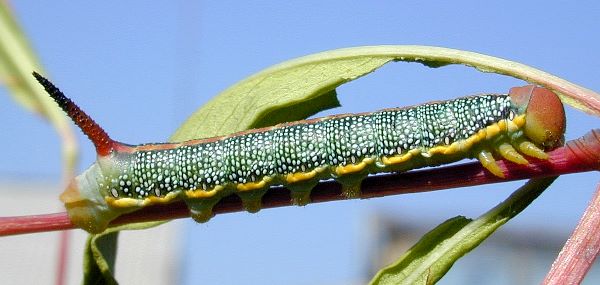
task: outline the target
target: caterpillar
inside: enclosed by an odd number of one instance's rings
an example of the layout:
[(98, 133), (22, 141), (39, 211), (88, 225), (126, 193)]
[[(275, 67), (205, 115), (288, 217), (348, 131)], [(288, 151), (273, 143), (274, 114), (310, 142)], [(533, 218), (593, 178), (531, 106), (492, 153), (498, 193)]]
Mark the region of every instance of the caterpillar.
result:
[(477, 158), (492, 175), (505, 177), (494, 158), (503, 158), (518, 164), (528, 164), (525, 156), (540, 159), (548, 159), (546, 152), (563, 144), (566, 123), (563, 105), (557, 95), (549, 90), (531, 85), (512, 88), (508, 94), (487, 94), (400, 108), (391, 108), (369, 113), (345, 114), (281, 124), (271, 127), (251, 130), (220, 137), (173, 143), (130, 145), (115, 141), (89, 116), (47, 79), (34, 71), (34, 76), (47, 92), (92, 142), (97, 150), (97, 161), (82, 174), (73, 179), (61, 196), (72, 223), (92, 233), (101, 232), (118, 216), (150, 205), (182, 200), (188, 205), (192, 218), (199, 222), (205, 222), (213, 216), (212, 208), (221, 198), (234, 193), (240, 196), (246, 211), (253, 212), (260, 210), (262, 196), (271, 185), (283, 185), (290, 190), (293, 203), (299, 205), (310, 203), (310, 191), (320, 180), (333, 178), (343, 185), (343, 194), (350, 198), (358, 196), (360, 183), (368, 174), (384, 172), (400, 172), (427, 166), (434, 166), (469, 158)]

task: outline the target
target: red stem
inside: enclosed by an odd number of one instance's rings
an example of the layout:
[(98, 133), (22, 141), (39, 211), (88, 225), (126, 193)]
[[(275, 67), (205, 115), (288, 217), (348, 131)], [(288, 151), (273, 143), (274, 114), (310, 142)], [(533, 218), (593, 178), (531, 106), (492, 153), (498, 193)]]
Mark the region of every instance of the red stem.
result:
[[(379, 175), (366, 178), (361, 185), (361, 199), (409, 193), (423, 192), (525, 179), (528, 178), (553, 176), (571, 173), (598, 170), (600, 166), (600, 130), (593, 130), (583, 137), (573, 141), (568, 142), (566, 146), (557, 149), (549, 153), (550, 158), (546, 160), (530, 159), (529, 165), (519, 165), (504, 161), (497, 161), (506, 176), (505, 180), (491, 174), (478, 163), (473, 162), (459, 165), (441, 167), (395, 174)], [(65, 212), (53, 214), (0, 218), (0, 236), (70, 229), (75, 228)], [(148, 207), (135, 212), (121, 216), (111, 223), (112, 226), (136, 222), (142, 222), (177, 219), (189, 216), (189, 210), (183, 202), (179, 201), (171, 204)], [(341, 194), (341, 186), (332, 180), (317, 184), (310, 197), (314, 203), (346, 199)], [(269, 208), (287, 206), (291, 205), (289, 191), (282, 187), (274, 187), (267, 192), (262, 200), (263, 208)], [(235, 194), (225, 198), (214, 207), (214, 214), (243, 211), (241, 201)]]

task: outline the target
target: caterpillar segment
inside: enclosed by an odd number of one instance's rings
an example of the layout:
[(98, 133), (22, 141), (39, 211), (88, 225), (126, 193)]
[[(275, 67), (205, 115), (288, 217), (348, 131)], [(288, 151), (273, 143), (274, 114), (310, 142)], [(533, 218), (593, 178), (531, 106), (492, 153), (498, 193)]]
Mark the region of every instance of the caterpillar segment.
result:
[(495, 158), (504, 158), (517, 164), (527, 164), (529, 157), (547, 159), (546, 151), (563, 144), (565, 123), (563, 106), (556, 95), (545, 89), (532, 86), (513, 88), (509, 94), (491, 94), (425, 104), (413, 107), (388, 109), (369, 113), (340, 115), (282, 124), (268, 128), (256, 129), (221, 137), (176, 143), (129, 145), (114, 141), (80, 109), (51, 83), (37, 73), (33, 74), (61, 107), (93, 142), (98, 153), (97, 161), (87, 170), (72, 181), (61, 197), (74, 224), (90, 232), (102, 232), (115, 217), (149, 205), (167, 203), (182, 199), (189, 207), (192, 218), (199, 222), (206, 222), (213, 216), (212, 209), (223, 197), (234, 194), (240, 197), (246, 210), (252, 212), (260, 211), (262, 198), (270, 186), (282, 185), (290, 189), (292, 202), (297, 205), (305, 205), (310, 202), (311, 189), (321, 180), (335, 178), (342, 186), (344, 196), (351, 198), (360, 197), (360, 183), (369, 174), (385, 172), (400, 172), (427, 166), (434, 166), (469, 158), (477, 158), (492, 175), (504, 177), (503, 171), (495, 162)]

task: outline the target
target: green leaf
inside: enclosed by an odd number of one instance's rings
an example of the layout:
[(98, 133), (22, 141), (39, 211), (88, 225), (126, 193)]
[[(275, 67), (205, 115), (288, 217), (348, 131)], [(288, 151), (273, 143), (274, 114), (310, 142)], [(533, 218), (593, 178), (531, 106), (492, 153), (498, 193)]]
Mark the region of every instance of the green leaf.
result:
[(394, 263), (379, 271), (370, 283), (371, 285), (404, 284), (433, 284), (443, 277), (457, 260), (476, 247), (497, 229), (523, 210), (534, 200), (557, 178), (555, 177), (532, 179), (516, 191), (504, 201), (475, 220), (468, 219), (464, 217), (456, 217), (446, 221), (425, 235), (410, 249)]
[(113, 277), (116, 258), (118, 232), (114, 231), (109, 231), (111, 232), (95, 235), (89, 235), (86, 244), (86, 250), (84, 254), (84, 260), (83, 264), (84, 272), (83, 284), (117, 284), (117, 281)]
[(73, 177), (75, 173), (78, 149), (70, 120), (66, 116), (31, 75), (33, 70), (44, 73), (42, 68), (26, 37), (13, 17), (6, 1), (0, 1), (0, 84), (7, 87), (11, 95), (20, 105), (29, 110), (40, 114), (50, 122), (62, 139), (62, 143), (64, 170), (64, 177)]
[(31, 111), (38, 111), (42, 109), (39, 95), (46, 95), (43, 97), (49, 97), (42, 92), (35, 94), (39, 91), (38, 84), (31, 77), (31, 72), (35, 70), (42, 72), (39, 62), (31, 49), (26, 37), (13, 17), (6, 3), (4, 2), (0, 4), (0, 38), (3, 38), (0, 42), (0, 74), (1, 82), (5, 84), (10, 88), (12, 97), (23, 106)]
[(340, 106), (339, 102), (337, 98), (337, 94), (335, 90), (330, 91), (313, 98), (308, 98), (307, 100), (300, 103), (281, 106), (267, 110), (263, 116), (258, 118), (250, 124), (249, 129), (272, 126), (280, 123), (301, 120), (311, 116), (320, 111)]
[(100, 234), (89, 234), (85, 247), (83, 267), (84, 275), (83, 284), (89, 285), (94, 284), (119, 284), (114, 277), (115, 270), (114, 266), (116, 259), (118, 239), (118, 233), (122, 230), (141, 230), (158, 226), (166, 222), (153, 222), (130, 224), (110, 228)]
[[(507, 75), (544, 86), (557, 92), (565, 102), (589, 113), (600, 116), (600, 95), (594, 92), (542, 71), (519, 63), (477, 53), (446, 48), (426, 46), (364, 46), (323, 52), (288, 61), (266, 69), (239, 82), (221, 93), (193, 114), (172, 136), (171, 141), (181, 141), (223, 135), (233, 132), (242, 131), (260, 125), (256, 122), (269, 117), (272, 112), (280, 108), (292, 109), (303, 105), (302, 116), (313, 114), (326, 108), (336, 106), (311, 106), (315, 98), (329, 94), (338, 86), (367, 74), (391, 61), (419, 62), (431, 67), (439, 67), (451, 64), (461, 64), (473, 67), (483, 72), (491, 72)], [(300, 116), (292, 116), (291, 119), (296, 119)], [(281, 122), (281, 119), (270, 123)]]

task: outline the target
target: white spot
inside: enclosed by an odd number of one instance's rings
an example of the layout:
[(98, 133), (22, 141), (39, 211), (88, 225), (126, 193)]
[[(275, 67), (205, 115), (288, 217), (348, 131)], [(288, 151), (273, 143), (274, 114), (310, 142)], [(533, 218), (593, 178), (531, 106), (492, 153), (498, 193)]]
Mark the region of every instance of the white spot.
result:
[(120, 197), (119, 196), (119, 194), (117, 190), (113, 188), (112, 190), (111, 188), (111, 194), (116, 198)]

